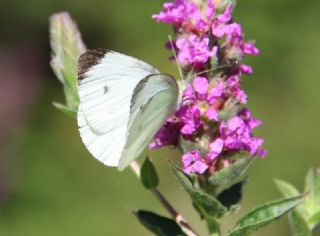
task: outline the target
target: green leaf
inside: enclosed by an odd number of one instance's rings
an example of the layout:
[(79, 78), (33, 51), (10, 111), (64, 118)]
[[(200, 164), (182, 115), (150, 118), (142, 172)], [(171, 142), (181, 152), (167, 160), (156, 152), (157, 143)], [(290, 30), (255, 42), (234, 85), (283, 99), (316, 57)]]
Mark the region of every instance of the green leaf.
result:
[(85, 46), (82, 41), (80, 33), (75, 24), (68, 13), (64, 12), (53, 14), (50, 18), (50, 42), (52, 53), (51, 66), (57, 77), (63, 85), (67, 104), (66, 103), (66, 107), (70, 110), (77, 110), (79, 102), (79, 98), (77, 92), (77, 64), (79, 56), (86, 50)]
[(277, 187), (282, 194), (285, 198), (288, 198), (300, 195), (299, 191), (292, 185), (289, 183), (282, 180), (276, 179), (274, 181)]
[(220, 204), (218, 200), (211, 196), (205, 193), (199, 189), (195, 188), (192, 184), (190, 177), (183, 172), (177, 167), (172, 163), (169, 162), (171, 168), (174, 174), (183, 187), (189, 194), (192, 201), (196, 208), (200, 213), (203, 218), (208, 219), (213, 219), (222, 217), (227, 211), (227, 210), (224, 206)]
[[(292, 185), (289, 183), (282, 180), (276, 179), (274, 181), (278, 189), (282, 194), (285, 198), (287, 198), (294, 197), (300, 195), (299, 191)], [(307, 216), (305, 209), (303, 208), (303, 204), (302, 204), (298, 206), (297, 207), (296, 209), (305, 219)]]
[(311, 168), (308, 172), (306, 179), (306, 182), (305, 191), (309, 193), (305, 200), (305, 208), (307, 212), (310, 217), (320, 212), (320, 168)]
[(315, 229), (317, 225), (318, 226), (320, 223), (320, 212), (319, 212), (315, 214), (310, 217), (307, 221), (308, 224), (311, 229)]
[(136, 210), (138, 211), (133, 211), (133, 212), (140, 222), (148, 229), (156, 235), (159, 236), (185, 236), (185, 235), (177, 223), (173, 220), (156, 214), (148, 211), (140, 210)]
[(257, 230), (277, 220), (286, 213), (295, 207), (299, 204), (304, 200), (305, 195), (301, 195), (299, 196), (280, 200), (269, 203), (258, 207), (254, 209), (245, 216), (239, 220), (235, 229), (230, 232), (227, 236), (243, 236), (248, 235)]
[(312, 236), (312, 233), (308, 227), (308, 225), (306, 221), (295, 211), (291, 211), (293, 212), (289, 212), (289, 220), (291, 227), (293, 236)]
[(246, 182), (246, 180), (233, 184), (231, 187), (222, 191), (217, 197), (220, 203), (231, 211), (234, 212), (240, 208), (240, 204), (242, 197), (242, 193), (243, 187)]
[(76, 118), (77, 112), (76, 110), (72, 110), (68, 107), (65, 106), (65, 105), (55, 102), (53, 102), (53, 106), (57, 109), (73, 118)]
[(226, 168), (222, 169), (222, 170), (217, 172), (208, 179), (208, 184), (216, 186), (219, 185), (223, 184), (235, 179), (243, 174), (248, 168), (253, 161), (255, 159), (251, 157), (247, 157), (249, 158), (244, 158), (238, 161)]
[(156, 188), (157, 187), (159, 183), (159, 179), (155, 168), (153, 164), (147, 156), (141, 168), (140, 175), (140, 177), (141, 181), (145, 188), (150, 189)]

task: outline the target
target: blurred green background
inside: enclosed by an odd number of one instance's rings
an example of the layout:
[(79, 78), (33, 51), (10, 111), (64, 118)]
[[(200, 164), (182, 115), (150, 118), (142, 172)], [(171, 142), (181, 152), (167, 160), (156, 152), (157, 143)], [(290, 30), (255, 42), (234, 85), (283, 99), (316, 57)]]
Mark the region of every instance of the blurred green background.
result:
[[(63, 101), (62, 88), (49, 67), (48, 18), (52, 13), (59, 11), (69, 11), (78, 24), (88, 48), (105, 47), (137, 57), (152, 64), (164, 72), (178, 75), (176, 67), (166, 59), (170, 54), (163, 46), (171, 31), (169, 26), (157, 24), (151, 19), (151, 15), (160, 11), (162, 0), (124, 0), (120, 1), (100, 0), (54, 0), (0, 1), (0, 207), (0, 235), (16, 236), (61, 235), (152, 235), (137, 222), (129, 210), (138, 207), (166, 213), (152, 195), (144, 189), (129, 170), (120, 173), (104, 166), (91, 157), (82, 144), (77, 129), (76, 122), (53, 108), (51, 101)], [(239, 0), (234, 19), (242, 23), (247, 39), (255, 39), (262, 52), (258, 58), (247, 58), (246, 62), (254, 67), (254, 75), (246, 77), (244, 85), (249, 95), (249, 106), (255, 116), (263, 120), (264, 125), (255, 133), (264, 137), (269, 154), (264, 160), (257, 160), (249, 171), (249, 181), (245, 188), (244, 206), (236, 218), (254, 206), (281, 197), (273, 183), (274, 178), (284, 179), (302, 188), (306, 171), (310, 167), (319, 164), (320, 116), (319, 94), (320, 82), (320, 1), (280, 0), (276, 1), (264, 0)], [(194, 212), (186, 195), (179, 187), (166, 164), (167, 158), (178, 159), (177, 153), (171, 150), (161, 150), (151, 154), (161, 176), (161, 190), (198, 230), (205, 236), (205, 228)], [(285, 218), (254, 235), (289, 235), (289, 228)], [(232, 228), (235, 217), (225, 220), (224, 228)]]

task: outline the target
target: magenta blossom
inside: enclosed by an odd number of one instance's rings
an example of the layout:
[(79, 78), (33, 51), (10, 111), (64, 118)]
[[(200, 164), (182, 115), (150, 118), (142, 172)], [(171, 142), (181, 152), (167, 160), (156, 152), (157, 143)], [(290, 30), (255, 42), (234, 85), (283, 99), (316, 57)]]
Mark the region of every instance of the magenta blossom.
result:
[(212, 23), (212, 35), (218, 38), (220, 38), (227, 34), (228, 30), (228, 25), (227, 23), (231, 21), (232, 17), (231, 15), (232, 11), (232, 5), (230, 4), (228, 4), (224, 13), (217, 17), (216, 21)]
[(188, 21), (189, 17), (193, 16), (194, 12), (198, 9), (197, 8), (193, 3), (191, 3), (187, 0), (175, 0), (175, 1), (171, 3), (164, 3), (163, 7), (163, 11), (156, 15), (151, 16), (158, 22), (162, 22), (168, 24), (181, 25), (185, 22)]
[(252, 118), (250, 112), (246, 109), (242, 109), (238, 114), (238, 115), (232, 118), (226, 122), (225, 121), (221, 122), (220, 129), (220, 137), (224, 143), (224, 148), (230, 151), (248, 151), (251, 155), (262, 154), (261, 158), (264, 157), (263, 152), (260, 152), (262, 144), (264, 142), (262, 138), (253, 137), (252, 132), (254, 128), (262, 124), (262, 121)]
[(261, 125), (261, 121), (252, 117), (248, 109), (244, 108), (240, 110), (239, 105), (245, 105), (248, 99), (247, 95), (241, 87), (242, 74), (252, 74), (253, 70), (250, 66), (240, 63), (246, 55), (258, 55), (259, 51), (252, 42), (245, 42), (242, 26), (232, 18), (232, 4), (227, 4), (223, 10), (219, 4), (215, 6), (214, 0), (201, 1), (181, 0), (175, 0), (170, 3), (165, 3), (162, 12), (152, 17), (158, 22), (172, 24), (176, 38), (167, 45), (170, 50), (174, 50), (177, 62), (182, 69), (184, 79), (181, 103), (173, 116), (169, 118), (156, 135), (155, 139), (149, 148), (158, 148), (170, 145), (179, 147), (184, 151), (182, 159), (184, 172), (188, 174), (196, 174), (210, 176), (213, 172), (231, 165), (235, 159), (229, 158), (240, 152), (246, 152), (250, 155), (257, 155), (263, 158), (267, 153), (262, 147), (264, 140), (253, 135), (253, 131), (257, 126)]
[(185, 173), (190, 174), (196, 173), (201, 174), (203, 174), (208, 168), (208, 166), (202, 158), (199, 150), (195, 150), (184, 154), (182, 157), (183, 169)]
[(188, 64), (196, 66), (200, 66), (204, 64), (208, 61), (208, 59), (216, 55), (217, 49), (216, 47), (210, 48), (209, 43), (209, 38), (205, 37), (201, 39), (197, 36), (195, 35), (191, 35), (187, 37), (182, 37), (177, 40), (176, 42), (176, 46), (178, 49), (178, 62), (182, 64), (183, 65), (188, 65)]
[(185, 30), (189, 32), (193, 31), (197, 31), (206, 32), (209, 30), (215, 11), (213, 0), (209, 0), (204, 14), (200, 8), (190, 1), (186, 0), (176, 0), (171, 3), (164, 3), (164, 7), (162, 11), (158, 14), (152, 16), (157, 22), (161, 22), (169, 24), (173, 24), (175, 29), (183, 28)]
[(170, 145), (174, 146), (178, 145), (178, 138), (180, 127), (179, 129), (179, 124), (177, 120), (173, 118), (169, 118), (168, 120), (167, 118), (166, 124), (158, 131), (153, 143), (152, 142), (149, 146), (149, 148), (154, 149), (159, 148), (165, 146), (170, 146)]

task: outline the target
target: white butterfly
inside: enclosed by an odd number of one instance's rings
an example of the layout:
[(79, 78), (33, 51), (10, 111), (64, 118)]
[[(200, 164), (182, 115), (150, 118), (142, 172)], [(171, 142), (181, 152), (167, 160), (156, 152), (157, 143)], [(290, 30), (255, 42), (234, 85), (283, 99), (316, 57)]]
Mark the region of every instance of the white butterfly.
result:
[(176, 81), (172, 76), (165, 74), (161, 74), (158, 70), (144, 62), (126, 55), (104, 49), (98, 49), (96, 50), (89, 50), (80, 56), (78, 64), (78, 90), (80, 99), (80, 103), (78, 113), (78, 122), (80, 134), (85, 145), (92, 155), (107, 166), (117, 166), (119, 170), (123, 170), (127, 166), (140, 155), (167, 118), (172, 114), (178, 105), (179, 95), (179, 87)]

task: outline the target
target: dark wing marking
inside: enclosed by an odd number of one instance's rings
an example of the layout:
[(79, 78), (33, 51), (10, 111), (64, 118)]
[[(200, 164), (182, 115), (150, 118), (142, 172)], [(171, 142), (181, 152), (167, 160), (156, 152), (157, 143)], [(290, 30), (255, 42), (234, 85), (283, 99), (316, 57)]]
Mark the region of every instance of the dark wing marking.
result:
[(101, 48), (99, 49), (89, 50), (84, 53), (79, 57), (78, 64), (78, 80), (80, 80), (84, 79), (84, 74), (92, 67), (100, 62), (105, 55), (105, 54), (109, 52), (109, 50), (107, 49)]

